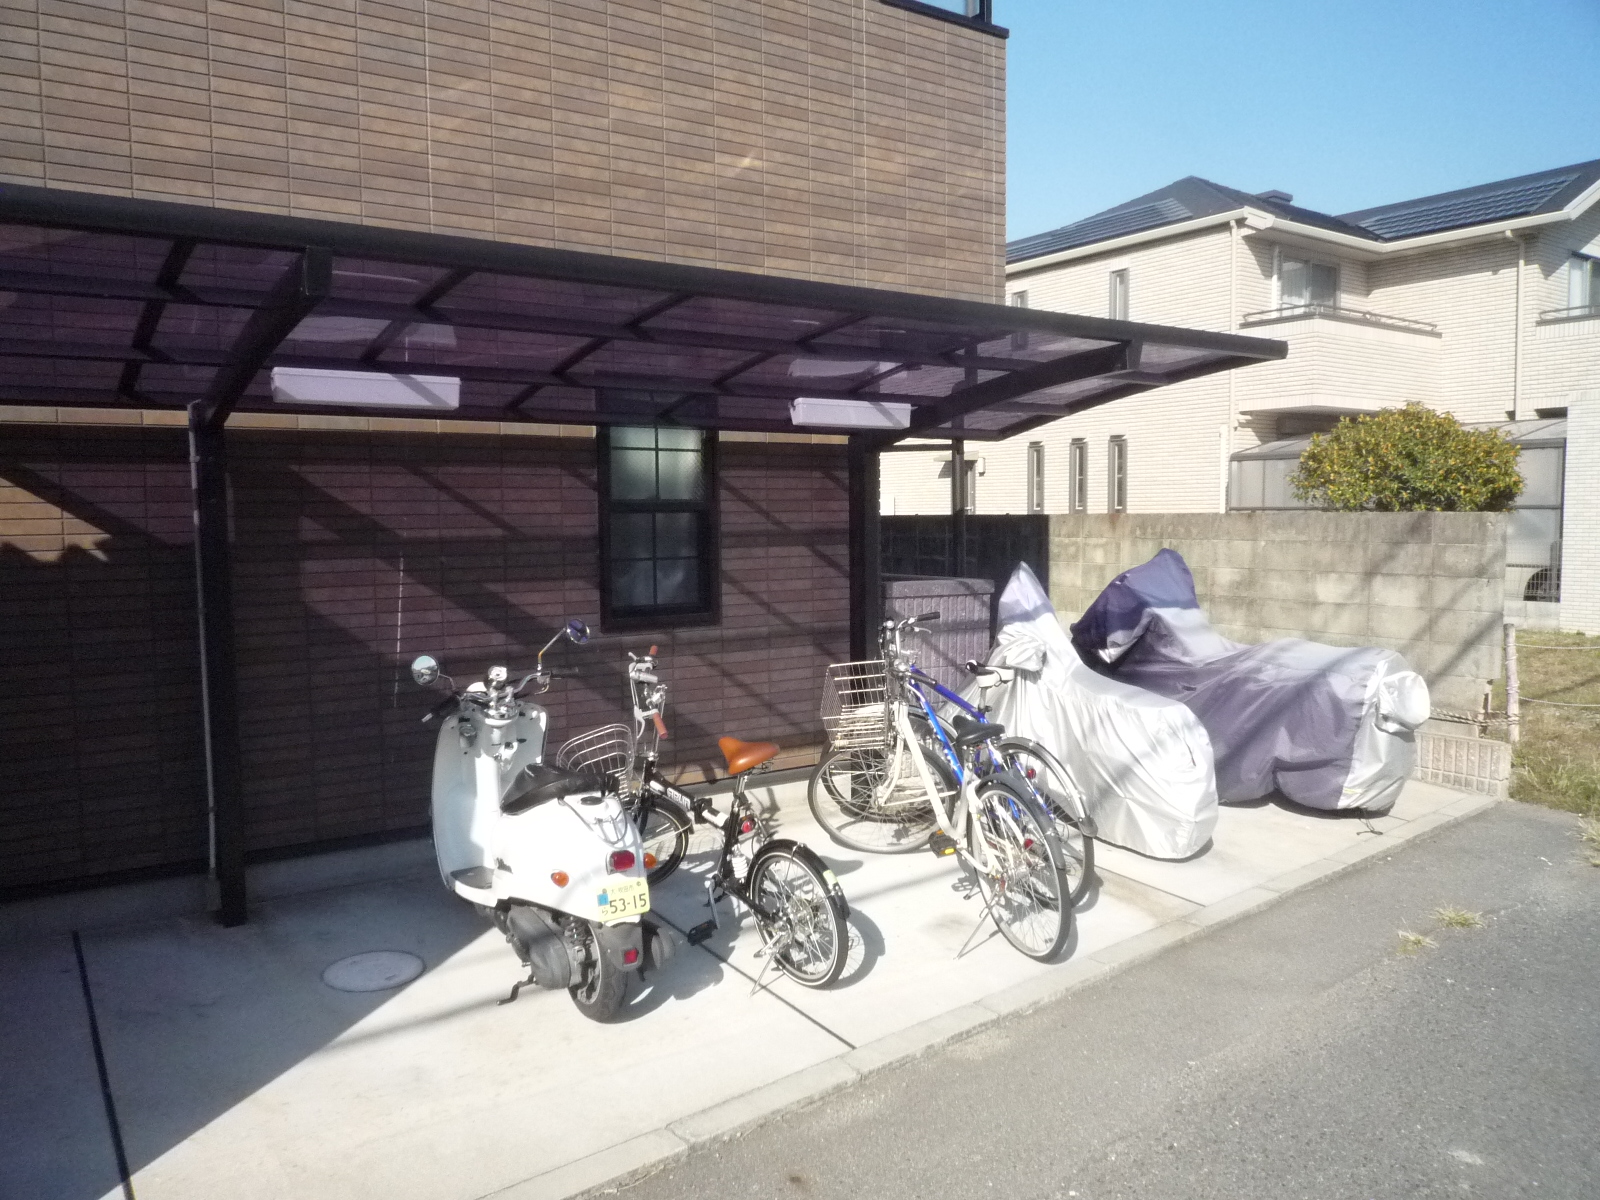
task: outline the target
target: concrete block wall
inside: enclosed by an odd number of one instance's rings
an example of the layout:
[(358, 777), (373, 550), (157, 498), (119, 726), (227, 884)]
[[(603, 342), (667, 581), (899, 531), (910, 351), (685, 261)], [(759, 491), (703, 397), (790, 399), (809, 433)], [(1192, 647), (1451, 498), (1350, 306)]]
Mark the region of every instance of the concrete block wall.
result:
[(1568, 406), (1567, 441), (1563, 528), (1560, 618), (1561, 628), (1600, 636), (1600, 394), (1592, 393)]
[(1182, 554), (1193, 572), (1201, 604), (1222, 635), (1244, 643), (1297, 636), (1334, 645), (1384, 647), (1400, 652), (1428, 681), (1437, 707), (1476, 709), (1490, 680), (1499, 675), (1504, 607), (1504, 515), (1474, 513), (1335, 513), (1299, 511), (1210, 514), (1059, 515), (1051, 517), (1050, 592), (1063, 624), (1072, 623), (1111, 579), (1168, 546)]

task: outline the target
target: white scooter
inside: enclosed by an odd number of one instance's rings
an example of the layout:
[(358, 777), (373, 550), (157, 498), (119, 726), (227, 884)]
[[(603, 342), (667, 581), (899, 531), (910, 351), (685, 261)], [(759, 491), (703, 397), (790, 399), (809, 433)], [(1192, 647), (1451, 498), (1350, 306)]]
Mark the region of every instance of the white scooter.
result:
[(578, 645), (589, 640), (586, 624), (573, 619), (540, 650), (535, 669), (513, 684), (505, 666), (490, 667), (486, 680), (459, 689), (431, 655), (418, 656), (410, 669), (419, 686), (444, 685), (451, 694), (422, 720), (447, 715), (438, 734), (432, 780), (432, 836), (442, 880), (454, 893), (479, 907), (505, 934), (530, 972), (502, 1003), (513, 1001), (524, 984), (568, 989), (581, 1012), (598, 1021), (612, 1020), (622, 1008), (629, 975), (665, 962), (674, 947), (653, 922), (641, 919), (651, 906), (640, 832), (624, 811), (610, 779), (543, 764), (548, 715), (541, 706), (517, 698), (530, 682), (540, 694), (548, 689), (553, 673), (542, 666), (545, 653), (563, 636)]

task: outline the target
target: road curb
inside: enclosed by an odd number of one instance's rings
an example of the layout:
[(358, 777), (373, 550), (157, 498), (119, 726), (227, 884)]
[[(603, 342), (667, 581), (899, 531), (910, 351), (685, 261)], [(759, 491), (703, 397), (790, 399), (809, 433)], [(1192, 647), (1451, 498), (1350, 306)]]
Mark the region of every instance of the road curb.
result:
[(738, 1137), (782, 1114), (801, 1109), (880, 1071), (968, 1037), (1001, 1019), (1037, 1008), (1272, 905), (1290, 895), (1349, 872), (1374, 857), (1430, 837), (1503, 801), (1495, 797), (1464, 794), (1462, 799), (1333, 855), (1191, 912), (1081, 959), (1067, 962), (1047, 976), (1025, 981), (828, 1059), (618, 1145), (478, 1199), (485, 1200), (575, 1200), (614, 1192), (700, 1147)]

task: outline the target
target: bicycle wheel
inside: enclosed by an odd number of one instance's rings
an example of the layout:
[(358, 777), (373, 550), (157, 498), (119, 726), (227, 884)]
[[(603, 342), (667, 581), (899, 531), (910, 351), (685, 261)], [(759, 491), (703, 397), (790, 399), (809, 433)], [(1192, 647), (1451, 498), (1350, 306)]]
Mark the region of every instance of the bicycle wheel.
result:
[(779, 839), (762, 846), (751, 865), (748, 893), (772, 918), (756, 918), (763, 945), (781, 970), (804, 987), (819, 988), (835, 982), (845, 965), (849, 945), (845, 919), (845, 906), (828, 871), (808, 848), (787, 839)]
[(688, 849), (693, 825), (692, 817), (680, 804), (666, 797), (643, 795), (633, 804), (631, 814), (640, 832), (649, 882), (654, 887), (671, 875), (681, 863)]
[(1063, 852), (1069, 891), (1069, 902), (1075, 906), (1081, 901), (1093, 877), (1094, 857), (1094, 839), (1084, 830), (1086, 810), (1081, 793), (1058, 758), (1038, 743), (1019, 737), (1006, 737), (994, 743), (996, 753), (1026, 784), (1052, 820)]
[[(879, 853), (906, 853), (924, 848), (938, 824), (917, 770), (904, 758), (891, 779), (890, 750), (855, 748), (829, 751), (814, 770), (807, 795), (813, 816), (838, 843), (855, 850)], [(955, 781), (946, 764), (923, 753), (947, 806), (956, 791)]]
[(968, 849), (980, 891), (1000, 932), (1014, 947), (1031, 958), (1047, 962), (1059, 953), (1071, 934), (1072, 916), (1062, 852), (1051, 821), (1038, 802), (1015, 784), (993, 777), (979, 783), (973, 798), (968, 827)]

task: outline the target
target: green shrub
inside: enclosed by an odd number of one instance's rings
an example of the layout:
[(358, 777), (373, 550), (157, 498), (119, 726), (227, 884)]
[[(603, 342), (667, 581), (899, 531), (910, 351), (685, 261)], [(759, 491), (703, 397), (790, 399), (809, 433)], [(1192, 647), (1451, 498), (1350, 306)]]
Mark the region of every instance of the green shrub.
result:
[(1323, 507), (1343, 511), (1505, 511), (1522, 491), (1523, 482), (1516, 465), (1520, 449), (1499, 431), (1466, 429), (1452, 416), (1415, 404), (1341, 420), (1332, 433), (1315, 435), (1301, 457), (1299, 469), (1290, 481), (1297, 496)]

